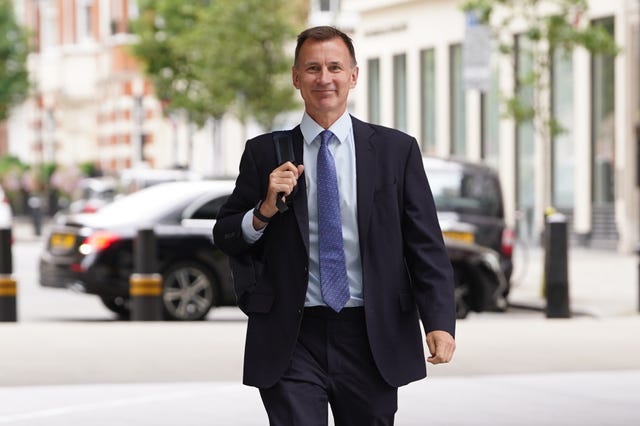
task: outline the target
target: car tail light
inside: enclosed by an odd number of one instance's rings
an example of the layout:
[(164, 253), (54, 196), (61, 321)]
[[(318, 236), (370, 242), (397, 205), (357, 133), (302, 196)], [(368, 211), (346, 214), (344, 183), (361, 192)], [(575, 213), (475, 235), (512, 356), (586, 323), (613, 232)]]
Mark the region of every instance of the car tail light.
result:
[(98, 252), (106, 249), (114, 243), (120, 239), (120, 237), (113, 233), (105, 231), (97, 231), (85, 239), (80, 246), (79, 250), (82, 254), (86, 255), (94, 252)]
[(84, 272), (84, 269), (80, 263), (74, 263), (70, 265), (70, 269), (74, 272)]
[(501, 252), (503, 256), (510, 258), (512, 255), (515, 242), (515, 233), (513, 229), (509, 228), (505, 228), (502, 233), (501, 240)]
[(83, 208), (82, 211), (84, 213), (95, 213), (98, 209), (98, 207), (92, 204), (87, 203)]

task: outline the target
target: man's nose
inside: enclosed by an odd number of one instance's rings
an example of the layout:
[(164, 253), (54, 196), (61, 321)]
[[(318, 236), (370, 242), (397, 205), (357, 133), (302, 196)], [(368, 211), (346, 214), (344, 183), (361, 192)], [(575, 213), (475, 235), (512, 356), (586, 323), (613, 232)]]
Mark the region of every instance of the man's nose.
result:
[(327, 83), (330, 82), (330, 73), (327, 67), (322, 67), (322, 68), (318, 76), (319, 82), (323, 83)]

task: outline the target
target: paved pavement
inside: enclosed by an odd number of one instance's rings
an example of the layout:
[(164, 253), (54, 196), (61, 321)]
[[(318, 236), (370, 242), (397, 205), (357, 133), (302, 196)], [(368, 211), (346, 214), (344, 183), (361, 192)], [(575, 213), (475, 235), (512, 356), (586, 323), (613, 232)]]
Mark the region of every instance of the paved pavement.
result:
[[(640, 425), (640, 316), (638, 312), (638, 262), (636, 256), (572, 248), (568, 257), (572, 319), (546, 319), (541, 292), (542, 251), (536, 248), (516, 252), (517, 267), (511, 301), (515, 305), (505, 314), (488, 313), (473, 315), (458, 323), (456, 356), (453, 363), (429, 368), (430, 378), (401, 388), (397, 425)], [(16, 425), (259, 425), (268, 424), (256, 390), (239, 385), (245, 323), (236, 310), (232, 308), (217, 311), (212, 320), (200, 323), (54, 322), (31, 322), (0, 324), (0, 424)], [(13, 231), (17, 240), (35, 238), (27, 226)]]

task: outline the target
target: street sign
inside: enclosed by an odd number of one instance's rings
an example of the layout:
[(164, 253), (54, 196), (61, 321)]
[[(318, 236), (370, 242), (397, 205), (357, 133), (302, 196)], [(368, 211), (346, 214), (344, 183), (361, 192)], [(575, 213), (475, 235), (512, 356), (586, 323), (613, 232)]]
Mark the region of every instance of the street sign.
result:
[(489, 91), (491, 83), (491, 69), (490, 65), (491, 49), (490, 30), (488, 26), (479, 22), (478, 15), (476, 11), (468, 11), (466, 14), (466, 22), (464, 39), (463, 44), (463, 85), (466, 90), (478, 90), (482, 92)]

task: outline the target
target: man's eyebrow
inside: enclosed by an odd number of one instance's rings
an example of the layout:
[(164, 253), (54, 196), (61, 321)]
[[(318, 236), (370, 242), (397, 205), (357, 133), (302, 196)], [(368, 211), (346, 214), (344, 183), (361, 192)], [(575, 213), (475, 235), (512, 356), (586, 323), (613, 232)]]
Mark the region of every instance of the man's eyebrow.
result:
[[(317, 61), (308, 61), (303, 64), (304, 67), (320, 65), (321, 63)], [(342, 66), (344, 64), (340, 61), (331, 61), (327, 64), (331, 66), (334, 65)]]

